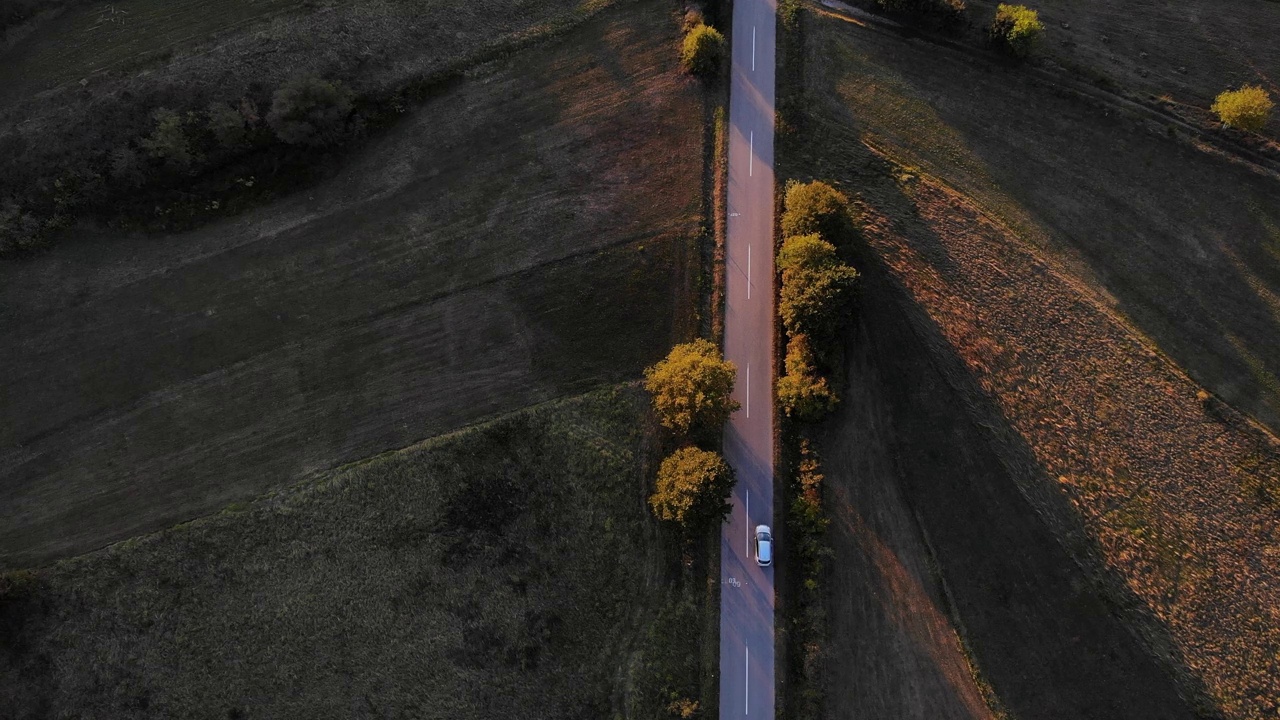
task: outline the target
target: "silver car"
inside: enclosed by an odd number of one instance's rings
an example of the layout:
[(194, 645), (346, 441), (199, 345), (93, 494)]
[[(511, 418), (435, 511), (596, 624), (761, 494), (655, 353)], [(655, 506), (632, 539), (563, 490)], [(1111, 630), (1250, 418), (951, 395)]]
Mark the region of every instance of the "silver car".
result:
[(756, 527), (755, 535), (756, 539), (756, 560), (758, 565), (763, 566), (769, 566), (772, 562), (772, 557), (773, 543), (770, 526), (765, 525), (760, 525)]

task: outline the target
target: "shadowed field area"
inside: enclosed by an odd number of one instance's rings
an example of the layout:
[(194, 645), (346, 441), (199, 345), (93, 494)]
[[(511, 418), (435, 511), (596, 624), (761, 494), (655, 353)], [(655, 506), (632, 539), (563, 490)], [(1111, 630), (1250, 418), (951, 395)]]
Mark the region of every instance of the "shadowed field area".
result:
[(28, 575), (0, 599), (0, 704), (7, 718), (69, 717), (208, 718), (298, 717), (545, 718), (658, 717), (672, 697), (697, 697), (699, 680), (699, 627), (706, 597), (692, 570), (682, 574), (677, 548), (656, 528), (645, 503), (653, 459), (658, 456), (644, 393), (630, 384), (544, 405), (337, 470), (318, 479), (202, 519), (67, 561)]
[[(0, 106), (20, 104), (43, 92), (29, 116), (42, 117), (51, 108), (64, 104), (73, 106), (148, 86), (240, 86), (253, 82), (275, 84), (300, 74), (348, 77), (358, 73), (367, 87), (397, 82), (409, 74), (427, 75), (482, 51), (486, 46), (548, 29), (609, 4), (550, 0), (504, 0), (480, 6), (448, 0), (361, 0), (357, 2), (282, 0), (121, 0), (92, 2), (47, 2), (53, 10), (35, 14), (27, 22), (10, 29), (0, 47)], [(139, 69), (150, 69), (146, 77), (138, 77)]]
[(696, 239), (701, 224), (702, 102), (699, 89), (676, 69), (677, 21), (664, 4), (640, 3), (610, 11), (551, 44), (487, 66), (451, 92), (417, 109), (330, 181), (268, 207), (177, 237), (116, 237), (92, 230), (33, 261), (0, 265), (0, 361), (9, 371), (0, 423), (0, 566), (32, 565), (190, 518), (325, 469), (507, 410), (630, 376), (694, 330)]
[[(808, 14), (805, 77), (811, 112), (793, 154), (796, 174), (839, 179), (866, 224), (868, 292), (889, 295), (893, 302), (867, 300), (870, 363), (850, 367), (854, 383), (875, 382), (891, 431), (861, 427), (853, 437), (871, 437), (870, 459), (837, 460), (843, 483), (863, 485), (887, 436), (892, 461), (883, 472), (922, 526), (940, 581), (920, 571), (919, 540), (901, 540), (905, 519), (890, 490), (856, 487), (844, 519), (844, 552), (870, 555), (870, 570), (854, 565), (847, 586), (871, 578), (889, 608), (843, 604), (844, 642), (855, 643), (868, 622), (884, 643), (930, 625), (911, 603), (953, 607), (949, 619), (965, 638), (978, 668), (1013, 717), (1271, 717), (1278, 710), (1280, 628), (1280, 450), (1273, 435), (1234, 411), (1233, 404), (1274, 427), (1279, 426), (1280, 254), (1276, 254), (1280, 181), (1107, 107), (1039, 85), (1016, 72), (834, 19)], [(954, 655), (942, 624), (942, 641), (903, 643), (903, 686), (932, 684), (951, 697), (951, 717), (975, 716), (963, 690), (954, 690)], [(864, 708), (886, 700), (837, 684), (838, 708)], [(906, 571), (886, 574), (885, 558), (897, 553)], [(876, 550), (877, 533), (884, 533), (890, 554)]]

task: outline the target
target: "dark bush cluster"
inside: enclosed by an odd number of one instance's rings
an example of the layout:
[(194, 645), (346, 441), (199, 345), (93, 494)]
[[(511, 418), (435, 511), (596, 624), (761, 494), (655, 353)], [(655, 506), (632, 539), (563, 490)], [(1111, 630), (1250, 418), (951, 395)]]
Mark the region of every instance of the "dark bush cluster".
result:
[(259, 116), (258, 99), (250, 95), (227, 99), (209, 99), (197, 90), (133, 97), (125, 93), (100, 105), (96, 124), (36, 143), (16, 132), (0, 134), (0, 256), (26, 253), (44, 246), (54, 233), (69, 226), (78, 217), (100, 211), (119, 212), (128, 207), (143, 207), (147, 197), (178, 194), (210, 171), (248, 161), (263, 163), (276, 161), (282, 153), (339, 144), (353, 137), (354, 95), (340, 82), (307, 77), (287, 84), (269, 96), (264, 89), (255, 93), (271, 106), (265, 119)]
[(962, 19), (966, 9), (966, 4), (964, 0), (876, 0), (880, 7), (891, 13), (912, 16), (929, 19), (945, 24), (953, 24)]

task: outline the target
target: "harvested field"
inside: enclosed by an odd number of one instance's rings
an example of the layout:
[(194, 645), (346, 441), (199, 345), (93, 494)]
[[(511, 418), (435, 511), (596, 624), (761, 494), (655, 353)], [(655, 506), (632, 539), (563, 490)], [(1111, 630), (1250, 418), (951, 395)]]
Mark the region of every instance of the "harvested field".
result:
[(0, 361), (9, 371), (0, 419), (0, 566), (30, 566), (172, 524), (337, 465), (505, 411), (630, 376), (695, 331), (696, 238), (701, 224), (702, 106), (700, 91), (674, 67), (678, 23), (665, 4), (638, 3), (607, 12), (558, 41), (494, 65), (409, 116), (330, 182), (269, 207), (178, 237), (117, 237), (95, 230), (33, 261), (0, 265)]
[(48, 717), (213, 718), (290, 717), (553, 718), (656, 717), (673, 694), (698, 697), (698, 644), (705, 589), (679, 563), (678, 548), (656, 529), (644, 501), (657, 451), (644, 393), (625, 384), (531, 409), (341, 469), (255, 502), (37, 571), (0, 603), (0, 705), (13, 720)]
[[(1280, 446), (1273, 435), (1201, 390), (1201, 383), (1275, 428), (1278, 418), (1280, 243), (1280, 181), (1194, 147), (1118, 111), (1038, 86), (1016, 73), (822, 16), (808, 16), (809, 144), (792, 148), (794, 173), (839, 178), (865, 215), (868, 250), (863, 266), (884, 269), (880, 292), (894, 298), (892, 305), (866, 301), (875, 383), (887, 392), (899, 486), (920, 519), (979, 669), (1014, 717), (1184, 717), (1271, 718), (1280, 707)], [(918, 347), (928, 348), (929, 365), (917, 365)]]

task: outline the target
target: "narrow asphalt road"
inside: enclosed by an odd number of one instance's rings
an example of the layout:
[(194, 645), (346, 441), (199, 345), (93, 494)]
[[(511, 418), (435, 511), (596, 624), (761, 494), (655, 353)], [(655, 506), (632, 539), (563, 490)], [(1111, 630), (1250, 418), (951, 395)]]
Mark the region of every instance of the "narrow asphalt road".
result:
[(773, 275), (773, 159), (775, 80), (775, 32), (776, 0), (735, 0), (733, 11), (728, 189), (725, 356), (739, 368), (735, 396), (742, 408), (731, 417), (725, 436), (725, 457), (737, 473), (731, 518), (722, 528), (722, 552), (720, 717), (774, 719), (774, 569), (757, 566), (753, 532), (756, 525), (773, 525)]

